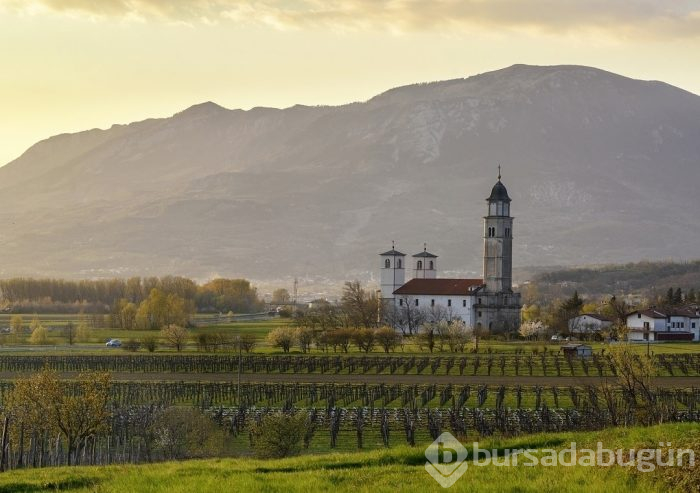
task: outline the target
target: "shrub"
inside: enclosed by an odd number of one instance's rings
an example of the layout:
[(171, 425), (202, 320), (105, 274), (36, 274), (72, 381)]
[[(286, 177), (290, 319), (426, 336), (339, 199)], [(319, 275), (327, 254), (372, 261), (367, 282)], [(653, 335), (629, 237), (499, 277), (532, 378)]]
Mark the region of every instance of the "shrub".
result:
[(296, 341), (296, 332), (294, 328), (286, 327), (278, 327), (267, 334), (267, 340), (272, 346), (277, 347), (283, 350), (287, 354)]
[(364, 351), (366, 353), (370, 352), (374, 346), (375, 342), (375, 334), (373, 330), (365, 328), (357, 329), (353, 332), (353, 341), (360, 351)]
[(201, 333), (196, 335), (195, 340), (199, 351), (207, 352), (214, 351), (216, 347), (214, 336), (207, 333)]
[(123, 344), (122, 348), (127, 351), (131, 352), (135, 352), (139, 350), (141, 346), (141, 342), (135, 339), (129, 339)]
[(36, 345), (46, 345), (48, 342), (48, 332), (46, 328), (41, 325), (36, 326), (31, 333), (30, 339), (30, 343)]
[(250, 353), (254, 349), (257, 343), (256, 338), (254, 334), (241, 334), (238, 340), (238, 342), (243, 352)]
[(237, 347), (235, 339), (236, 339), (235, 335), (230, 331), (220, 331), (214, 334), (213, 333), (214, 346), (214, 350), (219, 349), (224, 350)]
[(339, 328), (331, 331), (327, 331), (325, 338), (327, 344), (332, 346), (334, 353), (339, 346), (344, 353), (348, 353), (349, 348), (352, 338), (354, 330), (347, 328)]
[(186, 459), (219, 456), (224, 450), (225, 434), (211, 419), (197, 409), (185, 407), (169, 407), (160, 412), (150, 430), (149, 435), (153, 437), (155, 449), (161, 451), (166, 459)]
[(301, 452), (302, 444), (308, 426), (306, 413), (289, 414), (279, 413), (265, 415), (261, 421), (252, 427), (253, 448), (257, 456), (261, 458), (281, 458), (297, 455)]
[(157, 340), (155, 336), (150, 335), (148, 336), (143, 337), (141, 341), (143, 346), (147, 351), (152, 353), (156, 350), (157, 346)]
[(76, 340), (79, 342), (89, 342), (91, 334), (91, 332), (87, 322), (81, 321), (78, 325), (76, 335)]
[(401, 335), (392, 328), (387, 326), (377, 329), (375, 333), (375, 337), (378, 343), (387, 354), (392, 350), (394, 350), (401, 340)]

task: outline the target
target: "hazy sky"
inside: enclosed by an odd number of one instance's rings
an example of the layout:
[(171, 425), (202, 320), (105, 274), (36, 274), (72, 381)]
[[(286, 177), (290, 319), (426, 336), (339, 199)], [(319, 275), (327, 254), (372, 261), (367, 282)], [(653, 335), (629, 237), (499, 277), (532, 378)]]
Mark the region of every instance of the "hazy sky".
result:
[(210, 100), (232, 109), (265, 106), (285, 107), (295, 104), (335, 104), (363, 100), (392, 87), (415, 82), (464, 77), (518, 63), (591, 65), (636, 78), (662, 80), (700, 94), (700, 0), (258, 0), (0, 0), (0, 165), (14, 159), (35, 142), (51, 135), (172, 114), (198, 102)]

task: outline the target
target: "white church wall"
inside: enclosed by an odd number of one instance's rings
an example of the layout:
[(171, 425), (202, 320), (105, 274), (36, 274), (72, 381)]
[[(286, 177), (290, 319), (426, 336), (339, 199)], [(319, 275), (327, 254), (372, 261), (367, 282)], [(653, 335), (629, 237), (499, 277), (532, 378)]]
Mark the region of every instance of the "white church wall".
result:
[(451, 295), (413, 295), (408, 297), (397, 297), (396, 304), (400, 306), (401, 303), (412, 303), (415, 308), (415, 301), (418, 301), (417, 308), (425, 310), (429, 312), (432, 308), (437, 308), (447, 314), (449, 319), (460, 319), (468, 325), (473, 325), (473, 310), (474, 298), (469, 296)]

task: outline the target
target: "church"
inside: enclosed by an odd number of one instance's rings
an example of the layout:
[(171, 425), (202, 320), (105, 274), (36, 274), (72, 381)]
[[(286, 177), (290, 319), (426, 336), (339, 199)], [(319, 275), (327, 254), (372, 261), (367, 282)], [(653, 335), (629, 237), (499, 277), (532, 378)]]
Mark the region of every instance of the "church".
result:
[[(487, 212), (483, 224), (483, 279), (450, 279), (437, 277), (437, 256), (427, 251), (427, 247), (412, 257), (411, 266), (407, 265), (406, 256), (392, 246), (392, 250), (381, 254), (381, 295), (386, 309), (397, 315), (393, 323), (400, 325), (424, 318), (428, 320), (437, 318), (450, 320), (458, 318), (475, 329), (486, 329), (492, 333), (510, 332), (519, 329), (521, 303), (520, 294), (512, 290), (512, 260), (513, 218), (510, 214), (511, 200), (501, 178), (499, 169), (498, 180), (487, 199)], [(411, 279), (406, 282), (406, 269)]]

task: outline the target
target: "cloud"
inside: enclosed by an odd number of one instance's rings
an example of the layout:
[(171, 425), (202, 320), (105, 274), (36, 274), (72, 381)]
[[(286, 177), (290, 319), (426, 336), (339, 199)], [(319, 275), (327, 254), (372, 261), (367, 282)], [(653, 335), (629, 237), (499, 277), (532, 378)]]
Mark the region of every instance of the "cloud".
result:
[(428, 31), (462, 31), (472, 28), (529, 30), (553, 33), (574, 33), (584, 31), (600, 31), (618, 37), (654, 37), (663, 38), (700, 37), (700, 0), (671, 1), (667, 0), (0, 0), (0, 5), (8, 6), (13, 10), (48, 10), (57, 12), (86, 14), (95, 17), (115, 17), (195, 23), (200, 22), (231, 22), (271, 26), (278, 29), (328, 28), (353, 31), (371, 29), (403, 32)]

